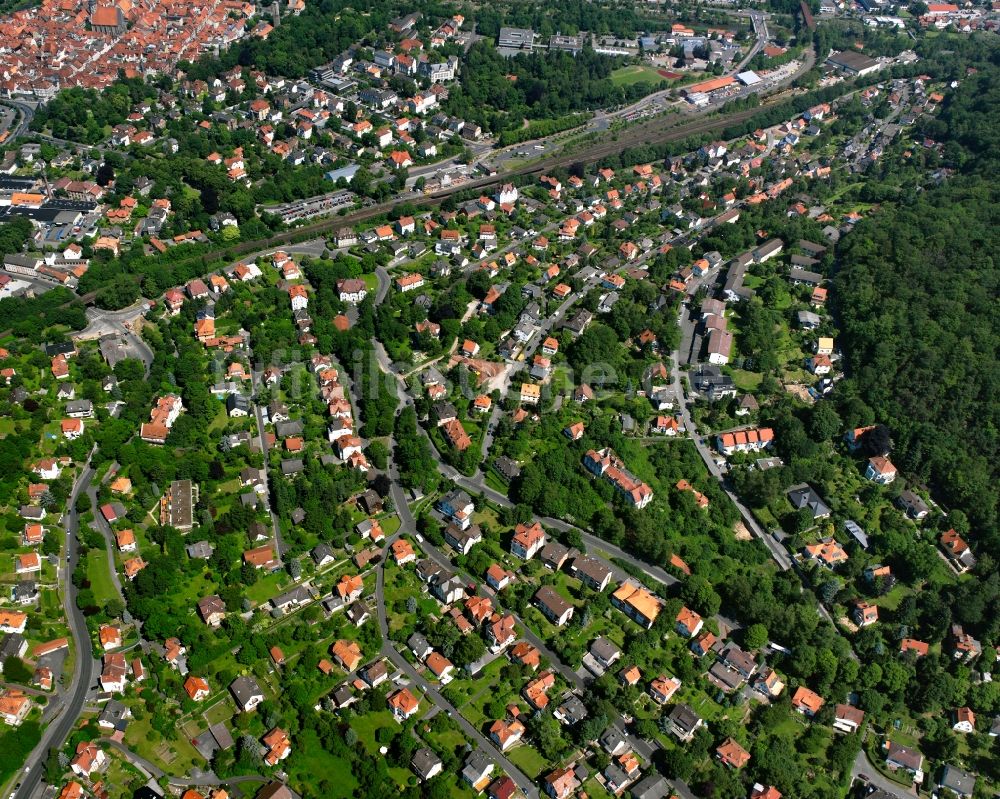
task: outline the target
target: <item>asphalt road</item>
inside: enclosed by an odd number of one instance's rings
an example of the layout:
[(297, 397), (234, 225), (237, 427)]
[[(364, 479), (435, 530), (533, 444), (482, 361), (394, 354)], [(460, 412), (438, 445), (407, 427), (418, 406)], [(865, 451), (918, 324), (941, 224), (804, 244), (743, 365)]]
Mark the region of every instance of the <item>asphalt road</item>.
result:
[[(267, 441), (265, 436), (264, 413), (264, 408), (261, 403), (261, 399), (264, 395), (260, 380), (260, 372), (255, 368), (251, 368), (251, 380), (254, 398), (253, 407), (257, 425), (259, 446), (263, 456), (263, 467), (265, 496), (268, 500), (268, 511), (270, 516), (275, 548), (275, 555), (278, 561), (282, 560), (285, 549), (278, 518), (271, 506), (270, 473)], [(252, 358), (252, 352), (248, 345), (247, 350), (248, 358)], [(257, 364), (258, 369), (264, 365)]]
[[(788, 570), (792, 564), (787, 552), (759, 523), (756, 518), (730, 487), (722, 470), (716, 462), (715, 458), (699, 433), (691, 415), (691, 398), (685, 390), (679, 366), (682, 356), (678, 349), (671, 353), (671, 373), (674, 393), (678, 401), (680, 415), (684, 427), (711, 475), (719, 481), (730, 499), (739, 511), (742, 519), (747, 528), (767, 546), (773, 558), (783, 570)], [(695, 322), (691, 320), (686, 304), (682, 304), (678, 322), (682, 329), (682, 338), (692, 336)]]
[(0, 269), (0, 273), (12, 279), (29, 285), (37, 293), (43, 293), (57, 287), (60, 287), (62, 284), (53, 279), (36, 274), (32, 276), (11, 272), (5, 269)]
[[(406, 533), (415, 534), (416, 527), (391, 455), (387, 471), (391, 481), (390, 492), (401, 521), (400, 529), (385, 542), (382, 561), (378, 567), (376, 593), (378, 619), (384, 642), (382, 652), (419, 687), (429, 699), (455, 719), (462, 729), (499, 763), (529, 799), (538, 798), (538, 792), (531, 780), (512, 764), (431, 685), (423, 678), (394, 646), (388, 634), (388, 624), (384, 601), (384, 563), (393, 540)], [(619, 567), (600, 556), (598, 551), (623, 560), (666, 587), (678, 581), (660, 567), (641, 561), (617, 547), (563, 521), (541, 516), (540, 521), (546, 526), (564, 531), (577, 530), (593, 556), (605, 563), (620, 581), (629, 576)], [(561, 661), (557, 653), (515, 614), (521, 636), (542, 652), (556, 671), (577, 691), (585, 688), (585, 680)], [(481, 494), (503, 506), (513, 505), (507, 497), (488, 488), (480, 475), (468, 479), (443, 462), (428, 436), (430, 450), (440, 472), (468, 490)], [(629, 733), (624, 719), (618, 716), (610, 721), (626, 736), (631, 749), (649, 763), (659, 747), (658, 742), (645, 740)], [(454, 563), (435, 547), (425, 541), (420, 545), (430, 558), (444, 568), (455, 571)], [(379, 345), (376, 350), (381, 368), (388, 374), (398, 376), (384, 349)], [(675, 793), (683, 799), (696, 799), (683, 781), (670, 781)], [(412, 403), (398, 379), (392, 381), (398, 399), (407, 404)], [(390, 436), (389, 447), (392, 454), (395, 449), (395, 440)], [(569, 298), (560, 310), (565, 311), (574, 299)], [(541, 332), (536, 338), (536, 346), (545, 334)], [(426, 436), (426, 431), (418, 424), (419, 432)]]
[(142, 338), (128, 326), (140, 318), (150, 307), (148, 301), (141, 300), (127, 308), (116, 311), (103, 310), (93, 307), (85, 309), (89, 325), (74, 336), (78, 339), (86, 339), (99, 338), (104, 335), (109, 334), (122, 336), (127, 341), (129, 357), (135, 357), (143, 362), (145, 372), (148, 376), (155, 354)]
[(390, 277), (385, 267), (380, 265), (376, 267), (375, 273), (378, 280), (378, 284), (375, 299), (375, 305), (380, 305), (384, 300), (389, 290), (391, 283)]
[(24, 101), (14, 100), (4, 100), (3, 104), (8, 105), (15, 109), (19, 115), (19, 120), (17, 124), (10, 128), (11, 133), (8, 140), (12, 140), (27, 133), (30, 123), (33, 118), (35, 111), (33, 105)]
[(20, 786), (11, 795), (12, 799), (32, 799), (41, 782), (45, 761), (50, 750), (60, 748), (75, 725), (84, 705), (89, 690), (95, 680), (95, 662), (92, 656), (90, 636), (84, 616), (76, 605), (77, 589), (70, 577), (76, 567), (79, 556), (79, 519), (75, 507), (76, 499), (89, 485), (94, 476), (89, 457), (75, 483), (67, 504), (68, 508), (65, 523), (68, 560), (65, 564), (64, 607), (76, 654), (74, 670), (67, 692), (60, 689), (52, 700), (62, 702), (62, 713), (45, 730), (40, 741), (27, 760), (27, 765), (20, 775)]
[[(912, 787), (908, 790), (903, 786), (887, 778), (874, 768), (863, 749), (856, 756), (851, 772), (852, 778), (865, 782), (875, 787), (883, 790), (896, 797), (917, 796), (916, 792)], [(865, 779), (860, 779), (863, 774)]]

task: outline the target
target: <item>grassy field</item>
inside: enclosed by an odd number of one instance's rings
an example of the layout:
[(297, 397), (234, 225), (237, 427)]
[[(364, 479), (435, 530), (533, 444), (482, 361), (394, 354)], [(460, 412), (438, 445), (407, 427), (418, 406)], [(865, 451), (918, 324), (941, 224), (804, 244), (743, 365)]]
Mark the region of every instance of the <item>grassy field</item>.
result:
[(363, 716), (359, 716), (352, 720), (352, 727), (358, 735), (359, 739), (365, 746), (369, 754), (373, 756), (377, 754), (380, 745), (376, 741), (377, 730), (383, 727), (388, 727), (394, 730), (398, 729), (399, 725), (393, 718), (392, 713), (388, 710), (375, 713), (369, 713)]
[(86, 560), (87, 564), (87, 575), (97, 604), (103, 606), (106, 601), (117, 598), (118, 594), (112, 581), (105, 552), (91, 548), (87, 554)]
[(171, 773), (190, 773), (194, 767), (204, 767), (205, 762), (195, 748), (186, 738), (178, 737), (168, 741), (153, 731), (149, 723), (149, 717), (141, 719), (132, 719), (126, 731), (126, 744), (138, 754)]
[(426, 741), (444, 749), (453, 752), (467, 743), (464, 735), (456, 726), (452, 725), (447, 729), (439, 733), (435, 733), (430, 731), (429, 727), (421, 730), (421, 735)]
[(520, 745), (510, 750), (507, 754), (508, 759), (513, 763), (530, 778), (534, 779), (544, 770), (550, 766), (537, 750), (528, 745)]
[(651, 67), (642, 65), (634, 65), (622, 67), (613, 71), (611, 75), (612, 82), (617, 86), (624, 86), (642, 82), (657, 84), (665, 79), (658, 74), (657, 70)]
[(597, 780), (596, 778), (592, 778), (583, 783), (583, 788), (590, 799), (610, 799), (611, 795)]
[(279, 571), (262, 577), (253, 585), (248, 587), (246, 593), (247, 597), (257, 604), (262, 604), (279, 593), (281, 589), (291, 584), (291, 579), (287, 573), (283, 571)]
[(762, 374), (736, 369), (732, 369), (730, 373), (737, 388), (743, 391), (748, 392), (754, 391), (760, 384), (762, 378)]
[(381, 519), (382, 529), (387, 537), (394, 535), (400, 527), (401, 523), (398, 515), (394, 514)]
[(289, 784), (300, 793), (315, 785), (316, 775), (321, 775), (334, 789), (333, 797), (351, 797), (358, 786), (349, 762), (330, 754), (323, 748), (317, 735), (313, 730), (306, 728), (300, 733), (292, 756), (289, 762)]

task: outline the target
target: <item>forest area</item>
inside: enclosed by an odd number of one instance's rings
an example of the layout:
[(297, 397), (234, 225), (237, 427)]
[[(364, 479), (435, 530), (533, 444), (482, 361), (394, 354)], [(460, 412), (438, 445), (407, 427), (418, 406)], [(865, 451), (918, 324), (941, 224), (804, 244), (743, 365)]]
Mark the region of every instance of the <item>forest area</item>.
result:
[(1000, 87), (996, 65), (967, 79), (948, 99), (939, 119), (928, 122), (924, 133), (942, 143), (943, 161), (956, 172), (949, 179), (863, 221), (838, 250), (837, 303), (851, 383), (877, 419), (893, 429), (896, 461), (917, 480), (926, 482), (945, 508), (962, 510), (970, 520), (970, 536), (983, 552), (1000, 550), (997, 480), (1000, 469), (1000, 371), (996, 368), (1000, 333), (996, 308), (1000, 277), (996, 256), (1000, 242), (999, 193), (994, 177), (1000, 170)]
[(565, 52), (538, 52), (506, 58), (499, 53), (490, 40), (480, 40), (465, 55), (459, 87), (454, 88), (444, 108), (451, 114), (476, 121), (494, 131), (520, 127), (524, 119), (557, 119), (573, 112), (607, 107), (632, 101), (649, 93), (654, 87), (646, 81), (617, 87), (610, 78), (616, 60), (587, 49), (575, 56)]

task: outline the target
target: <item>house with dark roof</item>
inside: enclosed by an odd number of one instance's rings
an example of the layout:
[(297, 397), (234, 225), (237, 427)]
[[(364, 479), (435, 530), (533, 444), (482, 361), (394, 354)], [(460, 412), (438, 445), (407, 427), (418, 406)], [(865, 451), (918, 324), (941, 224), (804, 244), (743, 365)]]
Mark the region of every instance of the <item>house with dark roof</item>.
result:
[(430, 748), (422, 747), (415, 751), (411, 759), (410, 765), (414, 772), (421, 781), (425, 781), (432, 778), (441, 772), (443, 768), (443, 764), (440, 758)]
[(919, 521), (923, 519), (929, 514), (930, 510), (926, 502), (917, 494), (913, 491), (908, 489), (901, 492), (897, 500), (897, 504), (906, 514), (909, 518)]
[(489, 783), (494, 766), (491, 760), (480, 750), (474, 750), (466, 759), (461, 774), (462, 779), (478, 792), (483, 790)]
[(938, 782), (938, 787), (949, 791), (962, 799), (968, 799), (973, 795), (977, 780), (976, 775), (947, 763), (943, 768), (941, 776)]
[(666, 717), (667, 729), (680, 740), (684, 742), (690, 741), (699, 728), (705, 723), (692, 708), (684, 704), (677, 704)]
[(805, 508), (811, 512), (814, 520), (828, 518), (831, 513), (831, 509), (815, 491), (812, 487), (805, 483), (801, 483), (787, 489), (786, 494), (793, 507), (798, 510)]
[(230, 684), (229, 689), (241, 712), (249, 712), (256, 708), (265, 698), (256, 680), (252, 676), (243, 675), (238, 677)]
[(667, 799), (672, 793), (670, 786), (665, 777), (655, 773), (648, 776), (631, 788), (630, 794), (633, 799)]
[(557, 626), (563, 626), (573, 617), (574, 606), (549, 586), (542, 586), (534, 596), (535, 604), (547, 619)]
[(572, 695), (558, 708), (552, 713), (554, 717), (564, 724), (569, 725), (575, 724), (587, 718), (588, 712), (586, 707), (578, 696)]
[(594, 591), (604, 591), (613, 576), (611, 569), (593, 556), (577, 557), (572, 562), (570, 568), (573, 575)]

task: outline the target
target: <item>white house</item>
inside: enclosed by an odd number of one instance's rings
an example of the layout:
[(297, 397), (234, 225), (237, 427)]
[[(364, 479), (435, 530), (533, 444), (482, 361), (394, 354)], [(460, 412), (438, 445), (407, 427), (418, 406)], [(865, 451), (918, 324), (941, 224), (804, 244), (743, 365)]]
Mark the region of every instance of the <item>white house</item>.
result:
[(337, 284), (340, 301), (354, 304), (362, 302), (367, 297), (367, 287), (364, 280), (356, 278), (340, 279)]

